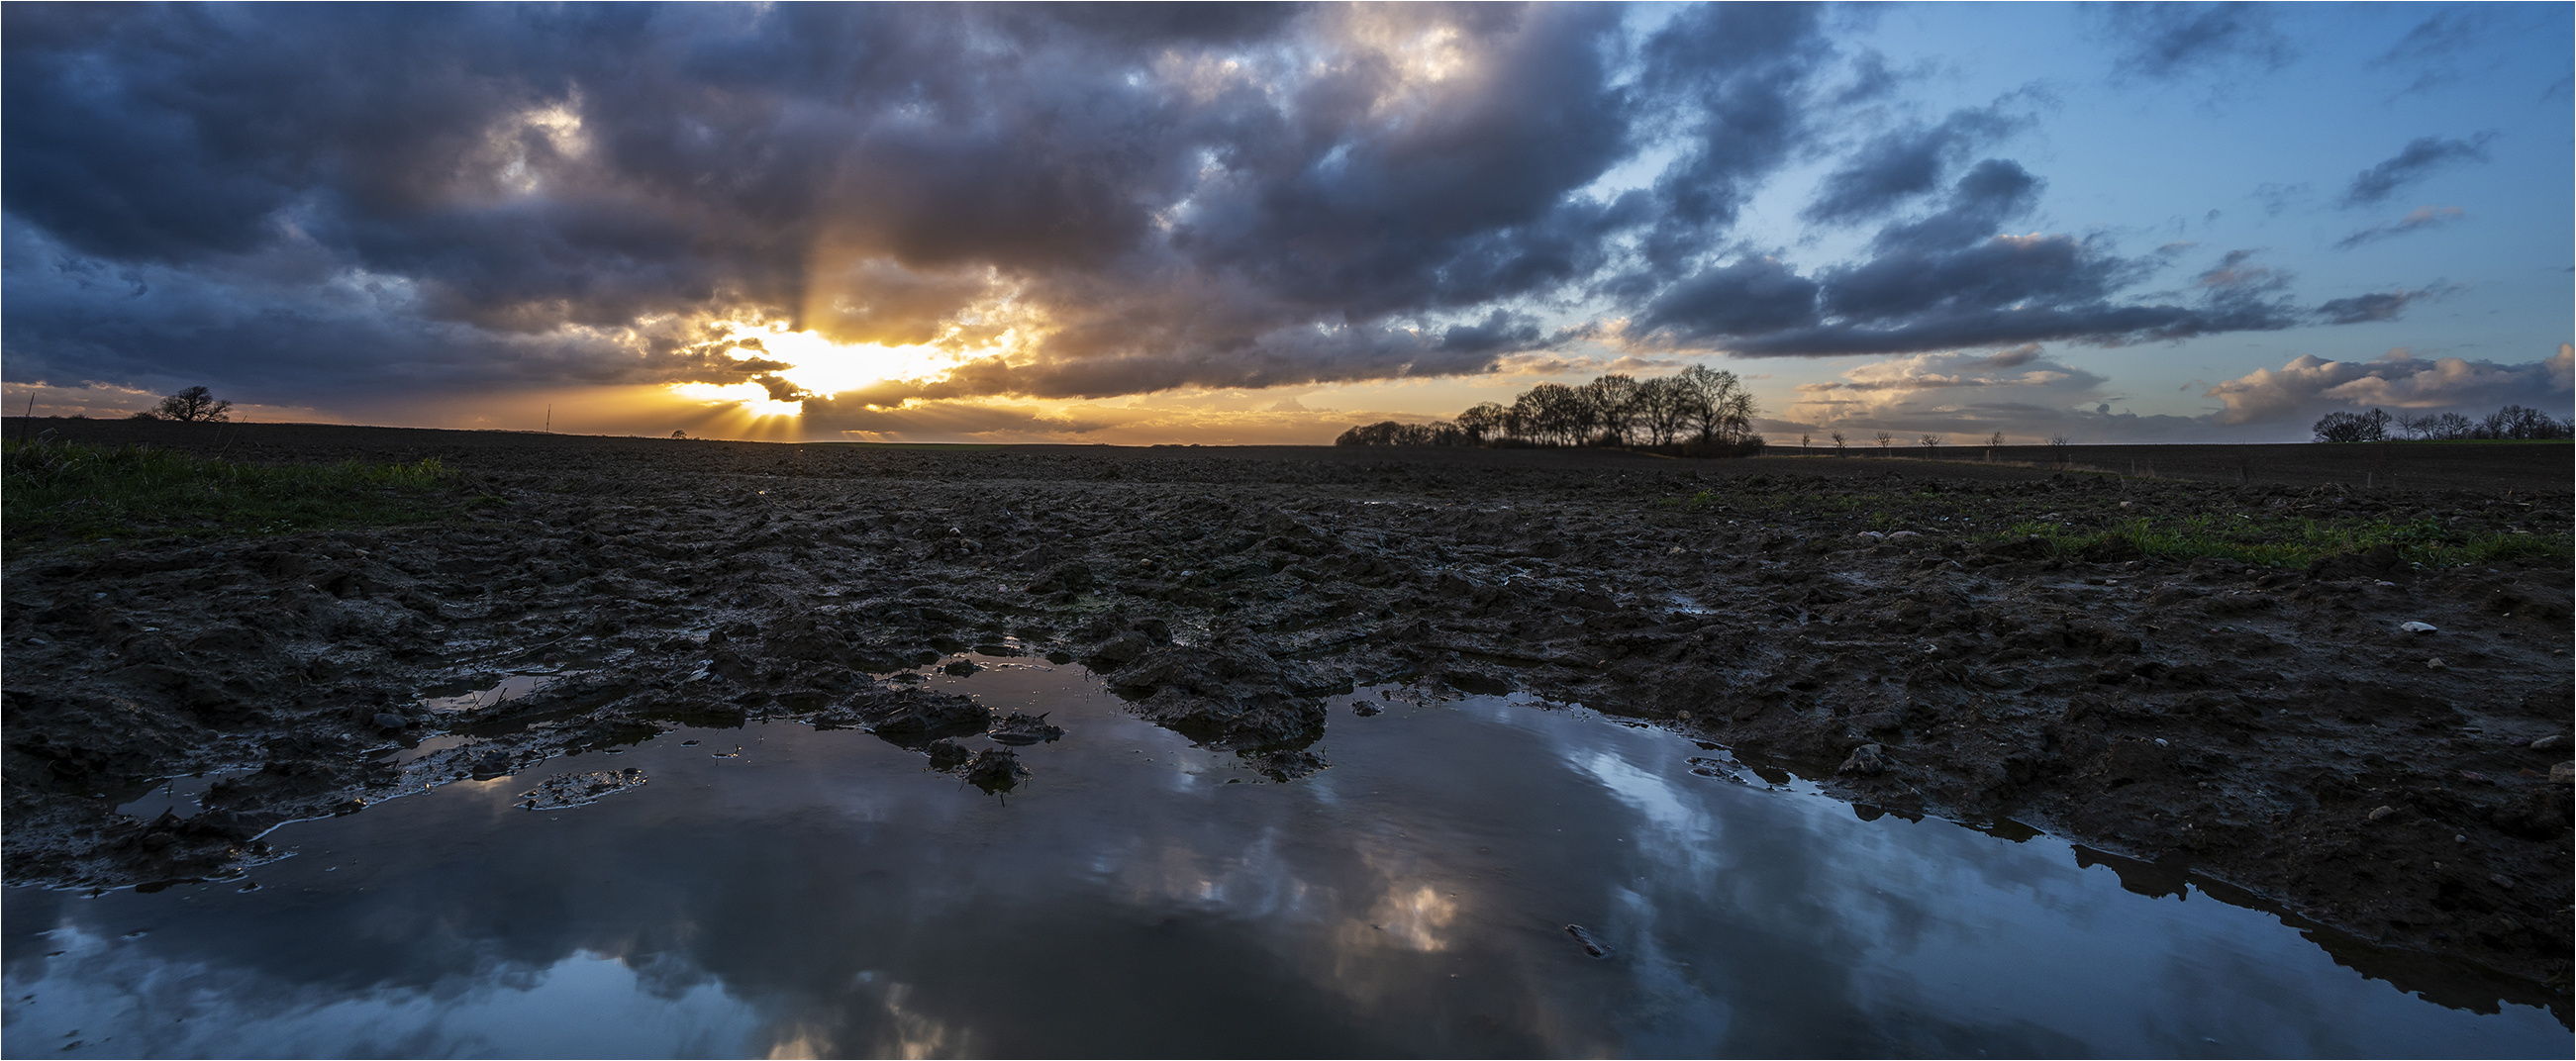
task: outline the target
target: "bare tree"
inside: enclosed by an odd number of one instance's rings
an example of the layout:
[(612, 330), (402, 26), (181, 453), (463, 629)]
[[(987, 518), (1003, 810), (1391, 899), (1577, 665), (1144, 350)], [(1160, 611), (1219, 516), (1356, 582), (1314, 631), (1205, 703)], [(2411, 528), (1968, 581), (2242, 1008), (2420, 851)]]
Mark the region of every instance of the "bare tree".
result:
[(685, 439), (689, 438), (684, 429), (676, 429), (669, 437), (673, 439)]
[(184, 422), (220, 422), (229, 420), (230, 401), (214, 399), (206, 386), (199, 385), (188, 388), (163, 398), (157, 409), (157, 418)]
[(1468, 434), (1476, 444), (1481, 444), (1491, 438), (1504, 433), (1510, 410), (1496, 403), (1488, 402), (1476, 405), (1461, 413), (1456, 420), (1457, 426)]
[(1802, 451), (1811, 450), (1812, 446), (1812, 438), (1810, 433), (1801, 431), (1800, 440)]
[(1635, 400), (1641, 422), (1654, 445), (1670, 445), (1689, 423), (1695, 398), (1691, 387), (1676, 377), (1657, 377), (1639, 384)]
[(2071, 443), (2071, 438), (2062, 434), (2051, 436), (2048, 442), (2055, 464), (2061, 468), (2065, 467), (2068, 461), (2068, 448)]
[(1920, 443), (1924, 448), (1928, 456), (1934, 453), (1943, 440), (1941, 435), (1935, 434), (1925, 434), (1920, 437)]
[(1886, 455), (1894, 440), (1893, 434), (1886, 431), (1878, 431), (1875, 436), (1875, 440), (1882, 451), (1882, 455)]
[(1604, 374), (1585, 386), (1582, 391), (1592, 423), (1613, 438), (1615, 445), (1625, 446), (1629, 440), (1629, 432), (1639, 419), (1638, 396), (1640, 384), (1631, 377), (1621, 374)]
[(1847, 457), (1847, 436), (1838, 429), (1830, 432), (1829, 437), (1838, 454)]

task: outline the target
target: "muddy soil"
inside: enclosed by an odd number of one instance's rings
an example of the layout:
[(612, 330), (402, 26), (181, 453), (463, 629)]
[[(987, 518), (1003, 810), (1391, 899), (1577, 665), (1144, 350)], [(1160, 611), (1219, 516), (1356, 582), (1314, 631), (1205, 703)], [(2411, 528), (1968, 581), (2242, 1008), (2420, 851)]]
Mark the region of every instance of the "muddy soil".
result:
[[(230, 875), (263, 857), (262, 831), (462, 778), (501, 776), (562, 752), (626, 744), (669, 728), (781, 716), (867, 729), (994, 789), (1026, 775), (1017, 761), (966, 761), (951, 738), (991, 730), (1043, 741), (1047, 724), (910, 687), (927, 668), (973, 666), (966, 653), (1081, 661), (1147, 717), (1286, 780), (1331, 767), (1308, 747), (1330, 724), (1320, 698), (1373, 682), (1482, 693), (1522, 690), (1684, 732), (1750, 762), (1815, 776), (1866, 808), (2031, 825), (2096, 848), (2234, 885), (2287, 911), (2391, 947), (2475, 962), (2566, 994), (2570, 951), (2570, 573), (2567, 559), (2430, 570), (2363, 553), (2286, 571), (2222, 561), (2059, 556), (1995, 530), (2022, 519), (2093, 528), (2140, 514), (2367, 515), (2482, 530), (2565, 533), (2572, 503), (2564, 467), (2486, 491), (2189, 482), (1891, 460), (1677, 461), (1608, 453), (1052, 447), (892, 449), (252, 425), (212, 433), (95, 425), (257, 460), (439, 459), (505, 503), (431, 526), (53, 549), (7, 557), (5, 606), (7, 880), (111, 886)], [(144, 818), (116, 813), (163, 779), (214, 775), (198, 813)]]

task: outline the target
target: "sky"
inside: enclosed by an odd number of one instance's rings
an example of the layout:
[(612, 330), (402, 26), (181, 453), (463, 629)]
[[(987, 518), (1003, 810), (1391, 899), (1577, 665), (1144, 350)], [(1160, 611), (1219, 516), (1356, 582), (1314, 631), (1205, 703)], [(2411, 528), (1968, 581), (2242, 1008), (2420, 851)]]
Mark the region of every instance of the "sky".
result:
[(0, 6), (0, 400), (11, 414), (121, 416), (203, 384), (247, 419), (792, 440), (1323, 444), (1356, 422), (1433, 420), (1546, 383), (1712, 366), (1743, 378), (1773, 443), (1834, 431), (2088, 442), (2296, 441), (2336, 409), (2484, 413), (2508, 403), (2569, 415), (2576, 311), (2576, 29), (2569, 5), (1120, 5)]

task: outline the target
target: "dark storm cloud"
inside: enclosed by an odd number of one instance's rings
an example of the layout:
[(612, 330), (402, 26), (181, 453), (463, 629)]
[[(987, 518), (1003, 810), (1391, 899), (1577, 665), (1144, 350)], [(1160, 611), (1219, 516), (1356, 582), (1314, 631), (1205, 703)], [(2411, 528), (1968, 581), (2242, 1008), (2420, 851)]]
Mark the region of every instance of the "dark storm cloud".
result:
[(2341, 204), (2347, 208), (2375, 203), (2385, 199), (2400, 187), (2422, 180), (2436, 170), (2458, 162), (2482, 162), (2487, 160), (2485, 145), (2495, 137), (2493, 133), (2480, 133), (2466, 140), (2427, 136), (2410, 141), (2398, 154), (2356, 175), (2346, 191)]
[(1934, 190), (1949, 170), (1985, 144), (2014, 130), (2024, 122), (1995, 108), (1961, 109), (1938, 124), (1909, 126), (1886, 132), (1865, 143), (1848, 161), (1825, 177), (1818, 195), (1800, 215), (1808, 220), (1827, 223), (1866, 221), (1887, 214), (1915, 196)]
[[(1807, 272), (1740, 250), (1734, 228), (1752, 195), (1793, 161), (1834, 157), (1842, 130), (1896, 81), (1881, 59), (1840, 50), (1818, 8), (1762, 5), (1687, 7), (1639, 38), (1613, 7), (1036, 5), (0, 7), (0, 196), (10, 308), (0, 327), (13, 378), (223, 384), (266, 402), (531, 385), (754, 381), (788, 397), (774, 358), (733, 358), (717, 321), (781, 321), (843, 341), (978, 349), (1011, 333), (1019, 348), (937, 380), (852, 397), (1080, 396), (1474, 373), (1598, 328), (1542, 329), (1551, 312), (1631, 317), (1658, 341), (1765, 353), (1873, 351), (1926, 342), (2110, 341), (2270, 323), (2257, 312), (2124, 302), (2145, 267), (2093, 239), (2001, 231), (2033, 210), (2041, 182), (2009, 160), (1962, 165), (2018, 121), (1992, 106), (1867, 139), (1832, 169), (1809, 214), (1834, 223), (1876, 222), (1931, 194), (1940, 201), (1883, 227), (1863, 259)], [(1663, 165), (1605, 190), (1601, 178), (1642, 157)]]
[(2198, 279), (2199, 296), (2193, 304), (2124, 303), (2117, 295), (2160, 267), (2160, 258), (2122, 258), (2100, 242), (2059, 234), (2006, 235), (2001, 228), (2033, 207), (2041, 183), (2013, 162), (1989, 159), (1979, 163), (1955, 183), (1941, 210), (1883, 227), (1865, 261), (1821, 270), (1811, 281), (1766, 258), (1708, 271), (1674, 286), (1639, 322), (1650, 332), (1678, 342), (1715, 341), (1732, 352), (1750, 356), (1825, 356), (1854, 353), (1904, 353), (2061, 340), (2108, 344), (2185, 338), (2210, 332), (2279, 329), (2298, 323), (2298, 315), (2274, 296), (2287, 279), (2250, 262), (2251, 252), (2233, 252)]
[(2116, 51), (2115, 69), (2123, 74), (2165, 81), (2187, 75), (2246, 68), (2269, 71), (2287, 64), (2290, 53), (2288, 40), (2273, 24), (2273, 13), (2263, 5), (2251, 3), (2140, 3), (2112, 5), (2105, 9)]

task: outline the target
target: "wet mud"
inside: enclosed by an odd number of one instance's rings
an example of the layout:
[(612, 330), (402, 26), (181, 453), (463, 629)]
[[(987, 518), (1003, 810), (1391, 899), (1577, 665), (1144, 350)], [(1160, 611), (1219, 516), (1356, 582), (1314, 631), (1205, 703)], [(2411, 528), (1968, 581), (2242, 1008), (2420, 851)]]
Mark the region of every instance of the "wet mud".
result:
[[(1325, 698), (1388, 682), (1482, 694), (1519, 690), (1685, 733), (1732, 754), (1701, 768), (1795, 771), (1872, 810), (2044, 829), (2115, 857), (2225, 883), (2292, 915), (2399, 950), (2471, 962), (2566, 993), (2570, 946), (2570, 593), (2566, 559), (2437, 569), (2361, 552), (2294, 569), (2053, 551), (1994, 530), (2033, 517), (2081, 527), (2152, 513), (2370, 515), (2510, 532), (2564, 533), (2571, 503), (2563, 467), (2553, 486), (2449, 491), (2152, 480), (2000, 466), (1830, 459), (1688, 462), (1609, 454), (1084, 448), (906, 450), (410, 432), (234, 429), (229, 456), (271, 460), (440, 459), (504, 503), (440, 525), (54, 549), (6, 559), (6, 862), (9, 881), (108, 886), (227, 877), (269, 856), (260, 835), (283, 821), (344, 813), (457, 779), (507, 776), (572, 750), (612, 752), (671, 729), (780, 718), (869, 731), (990, 792), (1007, 792), (1031, 771), (1008, 747), (968, 753), (959, 738), (1043, 744), (1053, 723), (918, 686), (923, 675), (1027, 656), (1084, 664), (1142, 716), (1285, 782), (1331, 768), (1310, 746), (1329, 724)], [(608, 797), (638, 781), (612, 770), (546, 780), (526, 798), (549, 807)], [(121, 811), (189, 778), (194, 796), (147, 815)]]

